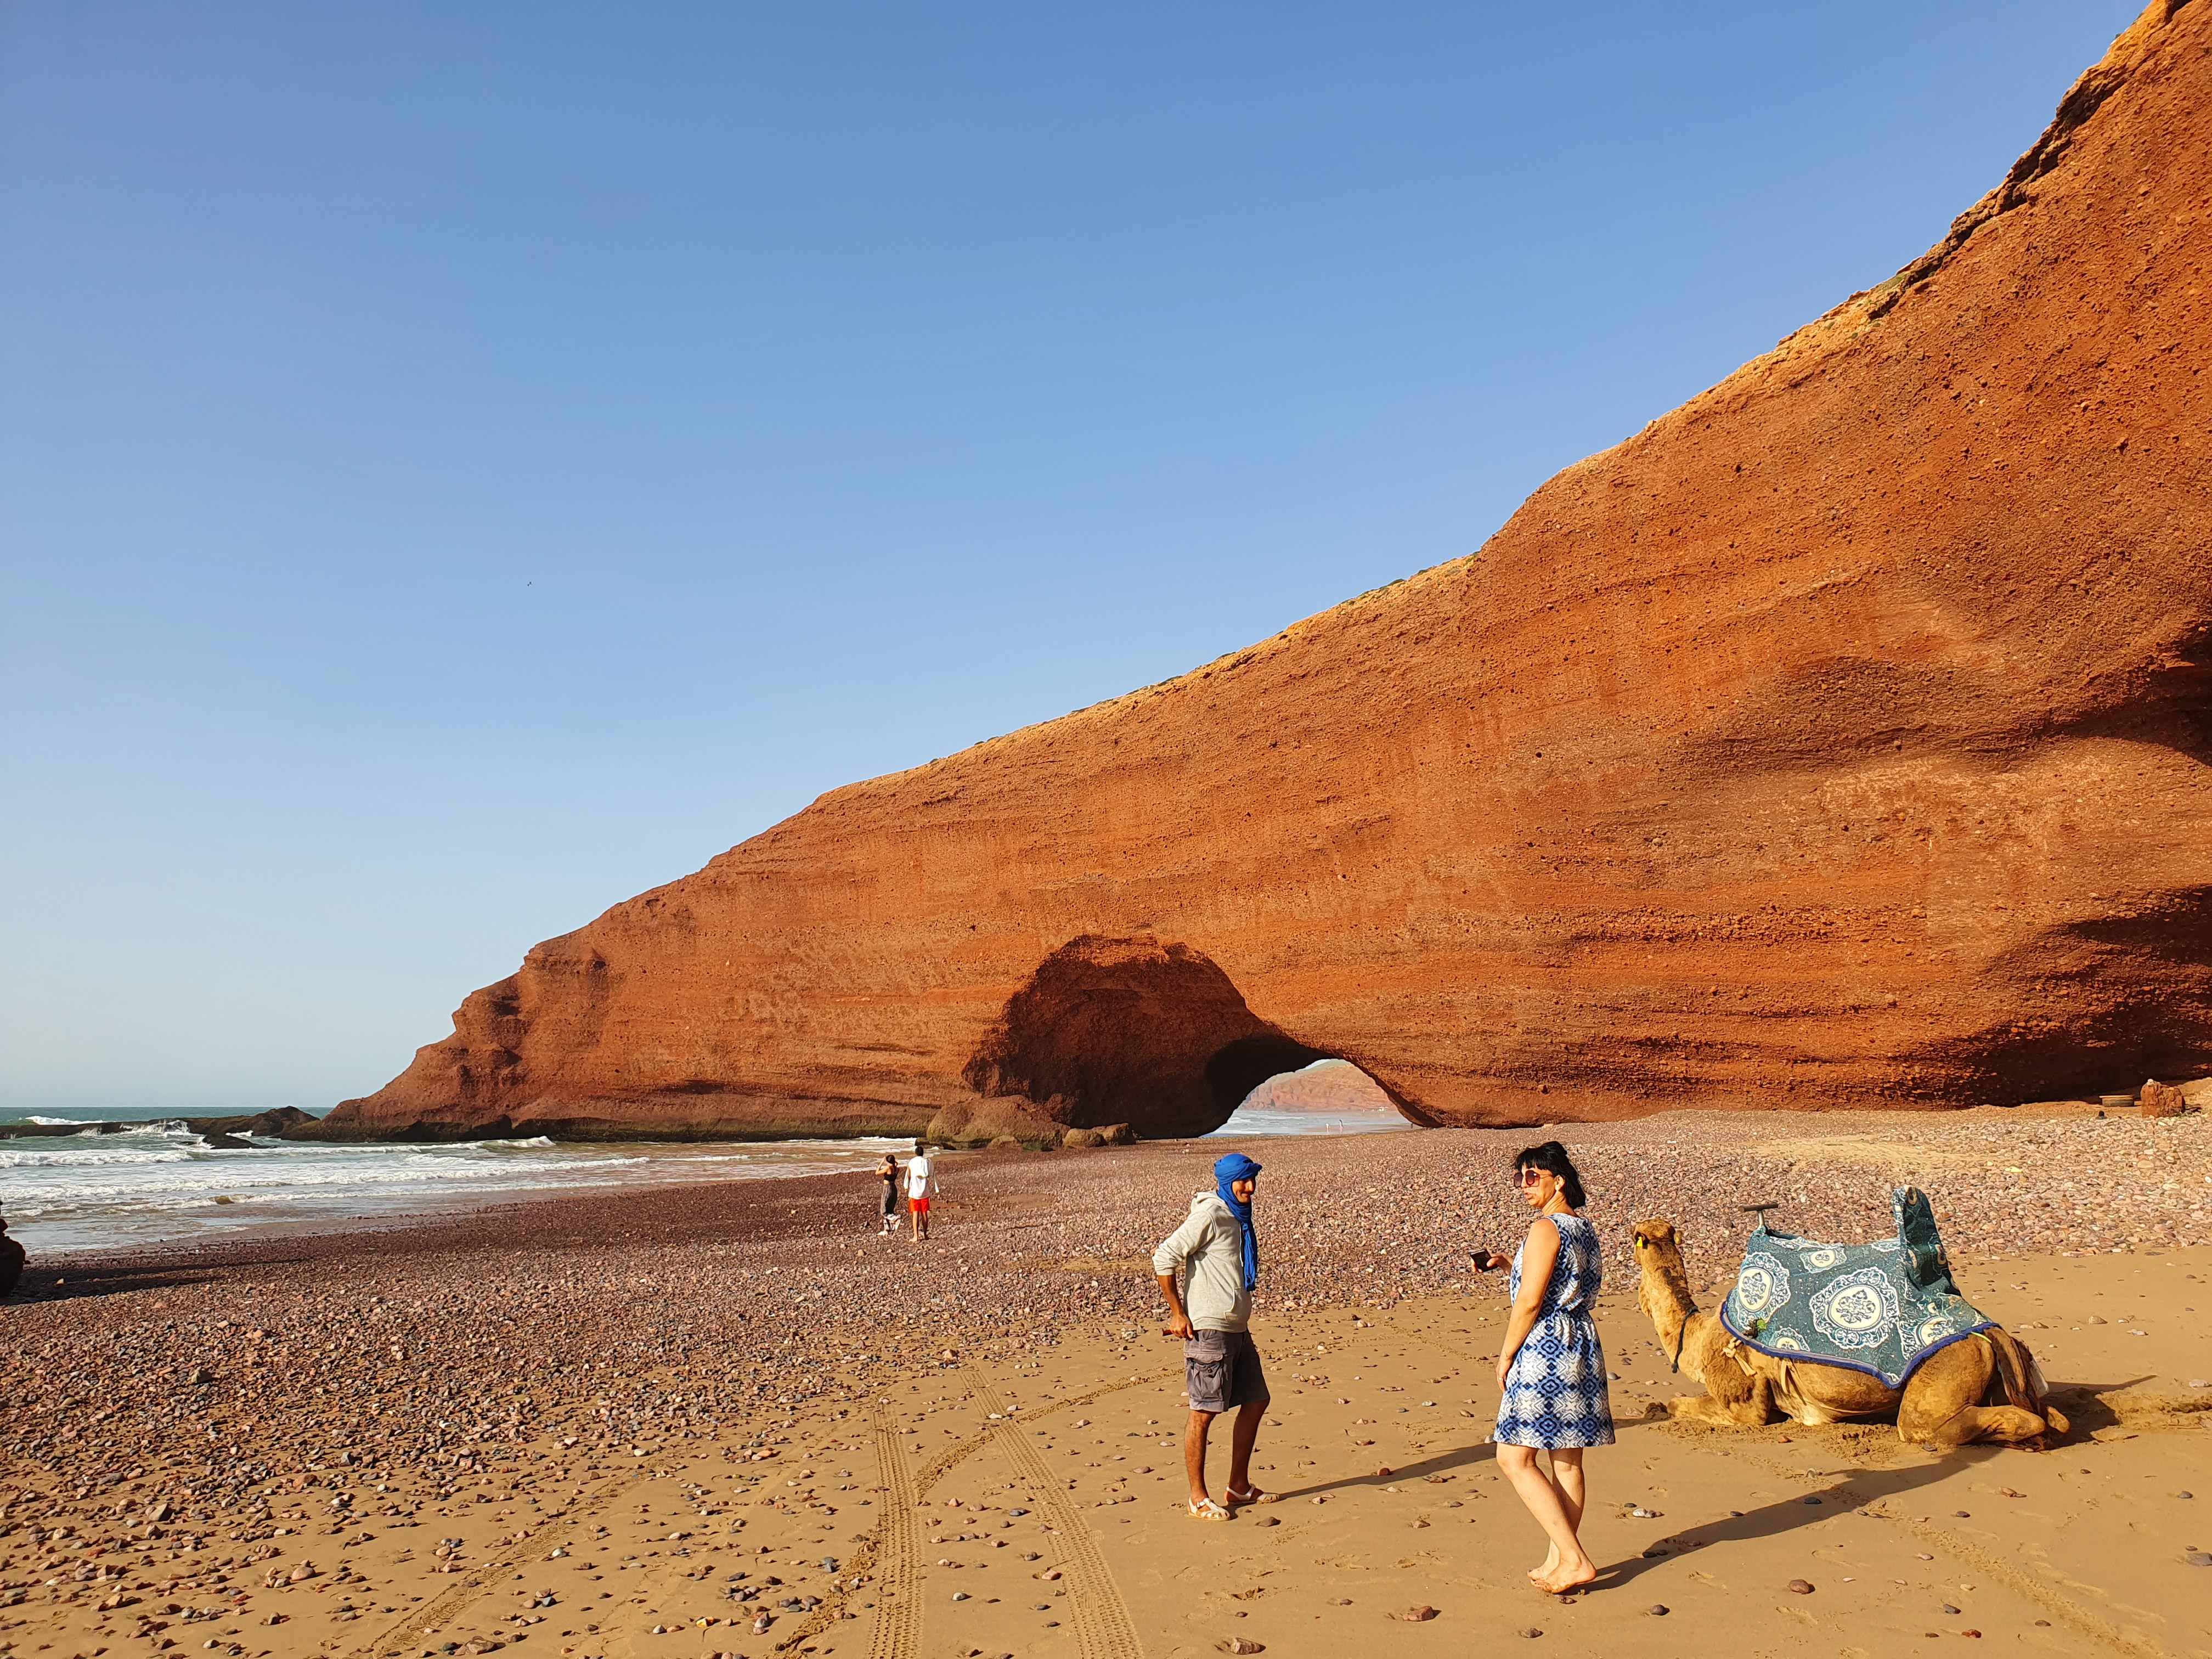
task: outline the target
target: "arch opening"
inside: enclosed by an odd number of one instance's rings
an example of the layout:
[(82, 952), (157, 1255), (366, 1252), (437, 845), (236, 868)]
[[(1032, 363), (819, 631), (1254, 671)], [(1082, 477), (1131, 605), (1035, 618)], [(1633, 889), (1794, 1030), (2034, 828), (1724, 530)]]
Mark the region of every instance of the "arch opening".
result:
[(1411, 1129), (1425, 1127), (1381, 1085), (1353, 1062), (1337, 1057), (1322, 1057), (1297, 1068), (1273, 1073), (1249, 1090), (1214, 1137), (1352, 1134)]
[[(1342, 1058), (1309, 1045), (1255, 1015), (1227, 975), (1206, 956), (1179, 943), (1085, 936), (1054, 951), (1012, 996), (963, 1069), (963, 1079), (982, 1099), (974, 1115), (979, 1123), (1008, 1113), (1083, 1129), (1126, 1123), (1140, 1138), (1200, 1137), (1219, 1128), (1268, 1079)], [(1410, 1122), (1422, 1120), (1383, 1085), (1376, 1090)]]

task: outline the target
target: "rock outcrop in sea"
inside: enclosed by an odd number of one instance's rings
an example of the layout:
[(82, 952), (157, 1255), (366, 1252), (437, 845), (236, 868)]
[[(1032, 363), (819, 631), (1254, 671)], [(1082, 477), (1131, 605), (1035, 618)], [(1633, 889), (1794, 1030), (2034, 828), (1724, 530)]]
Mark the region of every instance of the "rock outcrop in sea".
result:
[(1207, 1130), (1264, 1077), (1330, 1056), (1354, 1061), (1418, 1121), (1479, 1124), (1607, 1118), (1677, 1107), (1959, 1106), (2199, 1074), (2212, 1048), (2212, 6), (2159, 0), (2067, 94), (2045, 136), (1929, 252), (1623, 442), (1548, 481), (1479, 552), (1360, 597), (1182, 677), (901, 774), (844, 787), (706, 866), (530, 951), (518, 974), (467, 998), (448, 1036), (375, 1094), (343, 1103), (319, 1133), (349, 1135), (915, 1133), (949, 1110), (976, 1132), (1127, 1122), (1144, 1136)]
[(21, 1276), (27, 1255), (20, 1242), (9, 1237), (4, 1218), (0, 1218), (0, 1300), (3, 1300), (13, 1292)]

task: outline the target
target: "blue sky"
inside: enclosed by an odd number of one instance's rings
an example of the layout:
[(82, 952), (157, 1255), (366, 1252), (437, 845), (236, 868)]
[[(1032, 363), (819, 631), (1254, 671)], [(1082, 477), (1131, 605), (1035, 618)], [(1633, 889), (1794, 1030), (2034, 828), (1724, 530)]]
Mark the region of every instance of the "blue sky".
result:
[(88, 4), (0, 8), (0, 867), (6, 871), (0, 1105), (321, 1104), (378, 1087), (531, 945), (697, 865), (842, 782), (905, 767), (1178, 672), (1360, 591), (1474, 549), (1551, 472), (1624, 436), (1921, 251), (2006, 168), (2133, 10), (2109, 3), (1626, 6), (997, 5)]

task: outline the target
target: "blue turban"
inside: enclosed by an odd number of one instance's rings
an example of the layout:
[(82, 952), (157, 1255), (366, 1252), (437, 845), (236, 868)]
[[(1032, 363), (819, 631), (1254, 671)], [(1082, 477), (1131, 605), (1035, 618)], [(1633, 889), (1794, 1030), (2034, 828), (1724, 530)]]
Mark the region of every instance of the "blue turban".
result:
[(1256, 1239), (1249, 1202), (1239, 1200), (1232, 1190), (1233, 1183), (1256, 1176), (1262, 1166), (1243, 1153), (1230, 1153), (1218, 1159), (1213, 1166), (1218, 1195), (1237, 1218), (1243, 1234), (1243, 1284), (1248, 1293), (1257, 1286), (1258, 1269)]

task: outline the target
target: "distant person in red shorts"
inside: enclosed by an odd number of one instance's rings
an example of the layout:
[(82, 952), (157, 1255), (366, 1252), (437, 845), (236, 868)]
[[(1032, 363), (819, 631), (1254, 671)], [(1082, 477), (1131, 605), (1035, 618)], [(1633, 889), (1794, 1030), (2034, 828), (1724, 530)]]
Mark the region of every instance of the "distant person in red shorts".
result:
[(906, 1189), (913, 1229), (912, 1237), (916, 1243), (929, 1238), (930, 1212), (938, 1188), (931, 1161), (923, 1145), (917, 1141), (914, 1155), (906, 1166)]

